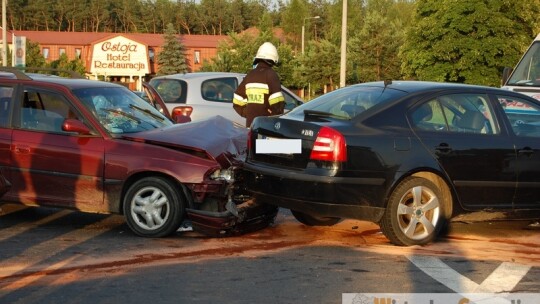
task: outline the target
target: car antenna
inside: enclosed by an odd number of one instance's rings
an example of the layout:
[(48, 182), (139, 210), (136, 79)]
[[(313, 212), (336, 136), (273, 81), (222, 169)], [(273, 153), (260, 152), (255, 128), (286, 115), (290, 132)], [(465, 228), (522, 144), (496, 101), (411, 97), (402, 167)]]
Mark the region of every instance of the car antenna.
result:
[(387, 87), (387, 86), (392, 84), (392, 80), (390, 79), (385, 79), (384, 82), (384, 87), (379, 96), (379, 97), (382, 96), (382, 95), (385, 91)]

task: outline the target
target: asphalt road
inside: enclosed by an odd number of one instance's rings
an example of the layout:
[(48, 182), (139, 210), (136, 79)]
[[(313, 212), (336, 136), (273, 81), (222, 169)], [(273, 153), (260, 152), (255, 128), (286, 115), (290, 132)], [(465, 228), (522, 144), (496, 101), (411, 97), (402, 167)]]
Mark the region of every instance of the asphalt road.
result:
[(476, 223), (452, 222), (448, 235), (427, 246), (395, 247), (381, 234), (377, 225), (366, 222), (346, 220), (333, 227), (307, 227), (300, 224), (285, 210), (281, 210), (274, 226), (239, 237), (210, 238), (195, 232), (179, 232), (172, 237), (160, 239), (145, 239), (133, 235), (121, 216), (86, 214), (66, 210), (5, 205), (0, 212), (0, 303), (292, 303), (342, 303), (343, 293), (468, 293), (487, 292), (540, 293), (540, 230), (526, 230), (527, 221), (494, 220)]

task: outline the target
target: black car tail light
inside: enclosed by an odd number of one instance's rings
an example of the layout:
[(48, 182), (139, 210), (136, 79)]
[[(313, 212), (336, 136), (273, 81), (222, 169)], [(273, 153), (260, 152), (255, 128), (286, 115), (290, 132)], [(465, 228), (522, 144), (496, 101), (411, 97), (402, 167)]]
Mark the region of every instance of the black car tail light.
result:
[(338, 161), (343, 162), (347, 160), (346, 142), (344, 136), (340, 133), (332, 128), (326, 127), (322, 127), (319, 132), (315, 140), (314, 145), (309, 159), (315, 160), (332, 161)]

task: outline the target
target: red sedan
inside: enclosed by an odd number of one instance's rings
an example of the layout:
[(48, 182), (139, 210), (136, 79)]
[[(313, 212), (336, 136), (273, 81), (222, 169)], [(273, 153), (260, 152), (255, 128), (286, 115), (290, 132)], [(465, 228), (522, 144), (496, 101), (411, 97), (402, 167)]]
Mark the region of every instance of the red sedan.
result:
[(190, 225), (202, 232), (215, 235), (243, 232), (264, 227), (274, 220), (278, 208), (253, 203), (241, 185), (242, 177), (239, 173), (245, 159), (247, 130), (219, 116), (195, 123), (176, 124), (125, 87), (107, 82), (22, 73), (4, 68), (0, 76), (0, 172), (11, 184), (11, 188), (2, 198), (2, 202), (69, 208), (87, 212), (124, 214), (130, 228), (138, 235), (149, 237), (160, 237), (172, 234), (183, 224)]

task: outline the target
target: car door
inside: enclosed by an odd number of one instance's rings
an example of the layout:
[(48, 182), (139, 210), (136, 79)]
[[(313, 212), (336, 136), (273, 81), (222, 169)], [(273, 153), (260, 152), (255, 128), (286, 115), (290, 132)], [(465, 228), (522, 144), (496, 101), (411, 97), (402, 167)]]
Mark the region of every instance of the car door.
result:
[(507, 95), (500, 94), (496, 96), (497, 101), (503, 106), (504, 114), (508, 120), (513, 133), (517, 151), (517, 158), (514, 164), (518, 172), (518, 178), (516, 196), (514, 202), (517, 209), (532, 208), (540, 208), (540, 105), (528, 99)]
[(143, 93), (142, 98), (152, 105), (155, 108), (161, 113), (168, 118), (172, 120), (173, 120), (171, 113), (157, 91), (147, 83), (143, 83)]
[(516, 186), (517, 172), (513, 165), (515, 161), (515, 152), (513, 143), (507, 135), (501, 131), (492, 106), (487, 95), (482, 93), (469, 93), (465, 94), (446, 94), (434, 97), (414, 107), (410, 113), (413, 128), (421, 141), (437, 160), (444, 172), (452, 182), (459, 197), (460, 202), (466, 209), (493, 208), (511, 208)]
[(12, 108), (13, 104), (12, 99), (13, 97), (14, 87), (9, 85), (2, 85), (0, 88), (0, 172), (8, 181), (11, 180), (10, 171), (6, 169), (10, 166), (10, 155), (11, 139), (13, 130), (11, 126), (12, 118)]
[(84, 210), (103, 210), (103, 169), (104, 147), (103, 138), (96, 134), (84, 135), (62, 131), (62, 126), (65, 119), (75, 119), (85, 122), (85, 118), (69, 101), (62, 93), (33, 87), (25, 87), (19, 97), (16, 109), (17, 121), (12, 137), (10, 161), (12, 189), (7, 195), (14, 200), (29, 204), (68, 206)]

